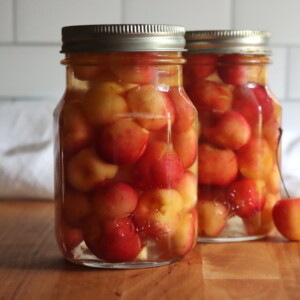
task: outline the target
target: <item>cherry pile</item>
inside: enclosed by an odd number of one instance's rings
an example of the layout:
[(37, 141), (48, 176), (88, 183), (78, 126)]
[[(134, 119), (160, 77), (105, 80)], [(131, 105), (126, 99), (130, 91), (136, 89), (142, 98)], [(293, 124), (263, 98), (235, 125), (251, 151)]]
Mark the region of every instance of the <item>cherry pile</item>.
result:
[(277, 149), (280, 130), (280, 107), (267, 86), (266, 64), (267, 60), (265, 56), (229, 54), (220, 55), (208, 54), (186, 54), (187, 63), (184, 67), (184, 88), (198, 111), (200, 123), (200, 129), (198, 159), (199, 188), (198, 195), (199, 237), (220, 237), (232, 217), (236, 216), (242, 220), (242, 224), (245, 228), (243, 236), (267, 234), (273, 227), (272, 214), (272, 207), (280, 198), (280, 177), (277, 164)]
[(65, 61), (68, 66), (68, 84), (66, 92), (56, 112), (59, 124), (56, 150), (57, 172), (57, 235), (61, 247), (67, 257), (74, 258), (74, 249), (79, 246), (83, 248), (83, 253), (91, 253), (101, 260), (107, 262), (154, 261), (171, 260), (184, 255), (194, 246), (197, 236), (197, 163), (198, 133), (197, 113), (181, 86), (182, 80), (181, 66), (176, 62), (180, 57), (176, 54), (163, 54), (164, 63), (161, 63), (161, 55), (156, 53), (118, 53), (86, 54), (70, 54)]

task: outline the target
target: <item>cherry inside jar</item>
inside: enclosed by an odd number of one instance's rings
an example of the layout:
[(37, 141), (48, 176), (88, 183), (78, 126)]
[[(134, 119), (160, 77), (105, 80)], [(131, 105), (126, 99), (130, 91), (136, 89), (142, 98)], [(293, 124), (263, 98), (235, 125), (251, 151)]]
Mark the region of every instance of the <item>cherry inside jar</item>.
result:
[(184, 68), (184, 85), (185, 89), (198, 111), (200, 126), (198, 160), (198, 195), (199, 241), (220, 242), (224, 241), (228, 242), (258, 239), (272, 233), (274, 226), (272, 219), (272, 209), (274, 205), (280, 198), (280, 180), (279, 167), (280, 153), (279, 144), (281, 117), (281, 107), (269, 88), (267, 80), (267, 66), (270, 62), (268, 49), (266, 49), (268, 34), (264, 32), (244, 31), (198, 31), (186, 33), (188, 53), (184, 57), (188, 60)]
[[(85, 52), (67, 51), (63, 62), (67, 67), (67, 85), (65, 93), (55, 111), (56, 155), (56, 233), (59, 246), (66, 259), (78, 264), (102, 268), (139, 268), (163, 265), (178, 260), (192, 249), (197, 239), (197, 164), (198, 130), (197, 112), (182, 88), (182, 64), (184, 60), (179, 50), (157, 51), (154, 44), (147, 50), (137, 47), (136, 51), (118, 51), (113, 44), (112, 50)], [(146, 38), (153, 34), (148, 27), (139, 28)], [(182, 28), (164, 28), (162, 34), (166, 34), (165, 30), (178, 30), (177, 36), (183, 36)], [(99, 29), (95, 35), (107, 40), (107, 36), (115, 35), (111, 32), (99, 34)], [(132, 45), (125, 39), (119, 46), (123, 49)], [(130, 30), (124, 25), (120, 25), (118, 30)]]

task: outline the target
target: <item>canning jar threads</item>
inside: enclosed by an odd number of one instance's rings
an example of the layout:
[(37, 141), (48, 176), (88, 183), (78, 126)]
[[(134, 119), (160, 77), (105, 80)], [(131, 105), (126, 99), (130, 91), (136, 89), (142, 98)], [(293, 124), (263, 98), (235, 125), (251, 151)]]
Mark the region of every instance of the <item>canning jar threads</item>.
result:
[(191, 31), (186, 33), (187, 47), (188, 51), (185, 56), (187, 62), (184, 68), (184, 88), (198, 111), (200, 125), (198, 159), (198, 195), (199, 241), (219, 242), (224, 241), (241, 241), (262, 238), (271, 232), (274, 227), (272, 219), (272, 207), (280, 197), (280, 177), (278, 164), (280, 155), (278, 147), (281, 117), (281, 108), (268, 86), (267, 75), (267, 65), (270, 61), (269, 57), (271, 53), (268, 47), (269, 33), (260, 31), (219, 30), (221, 31)]
[(182, 85), (182, 53), (185, 44), (183, 27), (178, 26), (137, 24), (133, 25), (99, 25), (73, 26), (62, 28), (63, 44), (62, 48), (65, 58), (62, 62), (67, 67), (67, 84), (65, 94), (55, 110), (55, 159), (56, 235), (59, 246), (65, 258), (74, 263), (101, 268), (139, 268), (163, 265), (178, 260), (191, 250), (197, 240), (197, 166), (198, 122), (196, 110), (184, 91)]

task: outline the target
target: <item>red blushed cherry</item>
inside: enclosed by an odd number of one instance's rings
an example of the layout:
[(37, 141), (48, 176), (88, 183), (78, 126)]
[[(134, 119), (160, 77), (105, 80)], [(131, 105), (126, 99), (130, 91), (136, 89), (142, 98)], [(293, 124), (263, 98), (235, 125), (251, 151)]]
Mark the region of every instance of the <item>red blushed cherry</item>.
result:
[(289, 198), (287, 199), (282, 199), (277, 202), (273, 208), (272, 212), (273, 220), (278, 231), (285, 237), (290, 240), (300, 241), (300, 198), (293, 199)]
[(265, 179), (269, 177), (272, 170), (273, 165), (274, 161), (274, 154), (271, 149), (268, 143), (265, 139), (261, 138), (251, 138), (248, 143), (237, 150), (236, 153), (240, 173), (246, 178), (251, 179)]
[(173, 235), (171, 239), (171, 246), (173, 251), (175, 255), (179, 255), (182, 256), (186, 254), (192, 249), (196, 242), (196, 237), (198, 234), (197, 228), (198, 226), (198, 216), (196, 208), (194, 208), (189, 212), (191, 213), (183, 214), (181, 217), (178, 221), (178, 226), (176, 231)]
[(228, 207), (224, 203), (216, 201), (204, 200), (199, 199), (197, 206), (198, 206), (198, 216), (199, 220), (198, 227), (200, 236), (215, 237), (219, 235), (225, 227), (227, 223), (229, 216), (229, 211)]
[[(67, 102), (69, 97), (75, 93), (66, 93), (66, 103), (63, 108), (61, 116), (62, 133), (62, 142), (63, 150), (67, 152), (72, 153), (76, 152), (88, 146), (91, 142), (92, 134), (92, 130), (89, 125), (83, 113), (81, 103), (77, 102)], [(76, 93), (75, 98), (76, 100)]]
[(267, 122), (271, 117), (273, 113), (274, 108), (273, 106), (273, 102), (272, 98), (268, 95), (266, 88), (260, 85), (254, 83), (250, 83), (236, 88), (235, 93), (234, 91), (233, 109), (241, 113), (248, 121), (250, 125), (257, 125), (261, 118), (263, 123)]
[(140, 251), (141, 249), (141, 242), (139, 236), (136, 231), (133, 222), (128, 218), (110, 220), (102, 223), (95, 217), (87, 221), (84, 231), (84, 236), (86, 243), (93, 254), (107, 262), (126, 262), (134, 260)]
[(279, 120), (275, 118), (271, 118), (268, 122), (264, 123), (263, 128), (263, 136), (269, 144), (270, 147), (272, 151), (276, 151), (279, 142), (281, 127), (280, 129), (280, 124)]
[(242, 218), (247, 218), (262, 210), (264, 206), (265, 202), (265, 196), (259, 189), (257, 184), (252, 180), (247, 179), (243, 179), (233, 183), (226, 188), (225, 196), (228, 201), (231, 205), (236, 214)]
[(194, 85), (188, 90), (188, 94), (190, 98), (199, 112), (207, 111), (222, 112), (228, 111), (232, 105), (232, 101), (233, 97), (231, 88), (227, 85), (206, 80), (203, 80), (198, 82), (198, 83)]
[(83, 235), (81, 230), (77, 228), (74, 228), (68, 225), (63, 222), (62, 225), (61, 231), (62, 239), (62, 245), (66, 250), (71, 251), (83, 241)]
[(126, 164), (135, 163), (142, 155), (145, 151), (148, 139), (149, 133), (148, 131), (140, 126), (135, 122), (131, 119), (123, 118), (105, 126), (100, 129), (96, 137), (96, 150), (100, 155), (100, 157), (104, 158), (107, 162), (115, 164)]
[(245, 84), (245, 83), (258, 80), (261, 70), (261, 66), (258, 64), (253, 62), (253, 57), (243, 55), (235, 54), (227, 54), (220, 57), (218, 61), (218, 66), (217, 71), (219, 76), (224, 83), (233, 85), (237, 86)]
[(193, 128), (190, 129), (190, 130), (183, 133), (174, 133), (172, 138), (173, 142), (174, 149), (181, 160), (185, 169), (189, 167), (192, 166), (195, 161), (197, 156), (198, 142), (198, 131)]
[(224, 148), (229, 148), (234, 150), (238, 149), (244, 145), (249, 141), (251, 133), (251, 129), (248, 123), (244, 117), (239, 113), (235, 111), (230, 110), (220, 115), (214, 125), (203, 129), (203, 133), (206, 139), (212, 143)]
[(261, 107), (263, 122), (267, 122), (271, 117), (273, 113), (274, 108), (273, 106), (273, 102), (272, 98), (268, 95), (268, 91), (267, 90), (264, 86), (258, 85), (254, 85), (253, 90), (253, 91), (260, 106)]
[(225, 65), (227, 66), (222, 66), (218, 68), (218, 73), (220, 77), (225, 83), (235, 85), (241, 85), (247, 82), (247, 72), (246, 68), (242, 65), (237, 65), (231, 66)]
[(221, 149), (217, 148), (210, 144), (204, 143), (199, 145), (198, 154), (198, 180), (199, 184), (210, 184), (220, 186), (225, 186), (229, 184), (234, 181), (237, 176), (238, 172), (238, 168), (237, 159), (235, 154), (232, 150), (228, 149)]
[(92, 253), (96, 252), (98, 247), (99, 241), (101, 237), (103, 234), (103, 227), (101, 222), (98, 216), (94, 215), (91, 215), (85, 219), (85, 222), (82, 227), (83, 237), (84, 240), (87, 246)]
[(138, 202), (138, 195), (135, 189), (129, 185), (123, 182), (109, 182), (98, 187), (93, 194), (91, 200), (93, 212), (102, 219), (113, 219), (127, 217), (132, 214), (136, 207)]
[(158, 141), (149, 144), (146, 151), (139, 161), (138, 161), (134, 167), (133, 174), (135, 181), (136, 186), (141, 189), (148, 189), (152, 187), (170, 187), (175, 182), (179, 181), (183, 177), (184, 171), (183, 164), (173, 148), (166, 143)]
[(199, 185), (198, 190), (198, 201), (197, 205), (199, 220), (199, 236), (215, 237), (219, 235), (227, 224), (227, 221), (230, 217), (231, 208), (225, 197), (225, 188), (209, 185)]
[(119, 53), (111, 53), (109, 57), (110, 65), (113, 72), (117, 77), (123, 81), (128, 83), (145, 84), (150, 82), (154, 79), (155, 75), (155, 67), (146, 61), (155, 57), (153, 53), (122, 53), (121, 57)]
[(104, 224), (104, 229), (103, 236), (101, 240), (102, 247), (101, 251), (103, 259), (107, 261), (114, 262), (125, 262), (134, 260), (136, 256), (137, 256), (141, 249), (141, 242), (139, 236), (135, 230), (133, 222), (127, 218), (122, 219), (118, 219), (109, 221)]
[(136, 115), (135, 120), (140, 126), (148, 130), (158, 130), (166, 127), (173, 123), (175, 119), (175, 109), (173, 104), (168, 94), (168, 93), (160, 91), (153, 85), (139, 85), (134, 88), (129, 90), (126, 96), (129, 107), (133, 115)]
[(243, 115), (250, 125), (257, 125), (259, 121), (259, 114), (260, 114), (258, 101), (253, 91), (253, 89), (246, 85), (242, 85), (244, 86), (237, 87), (234, 92), (233, 102), (233, 106), (232, 109), (238, 112), (242, 115)]
[(217, 56), (213, 54), (188, 54), (187, 56), (186, 54), (187, 63), (184, 67), (184, 74), (185, 74), (184, 78), (188, 78), (188, 80), (197, 81), (200, 79), (203, 79), (212, 74), (216, 68)]
[(65, 194), (64, 199), (62, 206), (62, 215), (65, 222), (69, 225), (75, 228), (80, 228), (84, 219), (91, 213), (91, 205), (89, 201), (89, 197), (84, 193), (69, 188), (65, 190)]
[(194, 122), (196, 121), (197, 113), (196, 109), (189, 98), (184, 90), (184, 89), (176, 87), (171, 87), (168, 93), (174, 106), (176, 115), (175, 120), (173, 127), (174, 131), (179, 132), (184, 132), (188, 130), (192, 127)]
[(177, 230), (179, 219), (183, 211), (183, 200), (181, 194), (177, 191), (173, 189), (166, 189), (154, 188), (143, 193), (139, 200), (138, 205), (133, 217), (138, 232), (144, 237), (154, 236), (158, 240), (166, 240)]
[(175, 152), (171, 152), (169, 153), (165, 153), (161, 158), (154, 161), (153, 164), (152, 169), (152, 173), (155, 185), (158, 186), (171, 186), (171, 183), (175, 182), (179, 180), (183, 177), (184, 171), (182, 162), (178, 156)]

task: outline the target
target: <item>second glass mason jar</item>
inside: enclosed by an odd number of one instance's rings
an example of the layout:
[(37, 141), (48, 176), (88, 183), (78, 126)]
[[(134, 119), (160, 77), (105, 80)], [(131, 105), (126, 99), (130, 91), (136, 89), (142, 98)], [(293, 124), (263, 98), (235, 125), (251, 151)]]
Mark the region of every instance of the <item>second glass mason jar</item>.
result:
[(280, 196), (279, 150), (278, 145), (280, 137), (281, 108), (268, 86), (267, 77), (267, 65), (270, 61), (268, 45), (269, 33), (260, 31), (222, 30), (224, 31), (191, 31), (186, 33), (187, 46), (188, 52), (186, 56), (187, 62), (184, 68), (184, 88), (197, 109), (200, 121), (198, 179), (198, 195), (199, 241), (206, 241), (215, 242), (252, 240), (262, 238), (271, 232), (274, 227), (272, 219), (272, 208)]
[(198, 125), (197, 112), (182, 88), (182, 53), (185, 43), (184, 28), (179, 26), (138, 25), (93, 25), (64, 27), (62, 31), (63, 41), (62, 52), (67, 54), (62, 62), (67, 68), (67, 85), (65, 93), (55, 111), (55, 160), (56, 234), (58, 243), (65, 258), (74, 263), (101, 268), (139, 268), (163, 265), (178, 260), (191, 250), (197, 239), (197, 157)]

